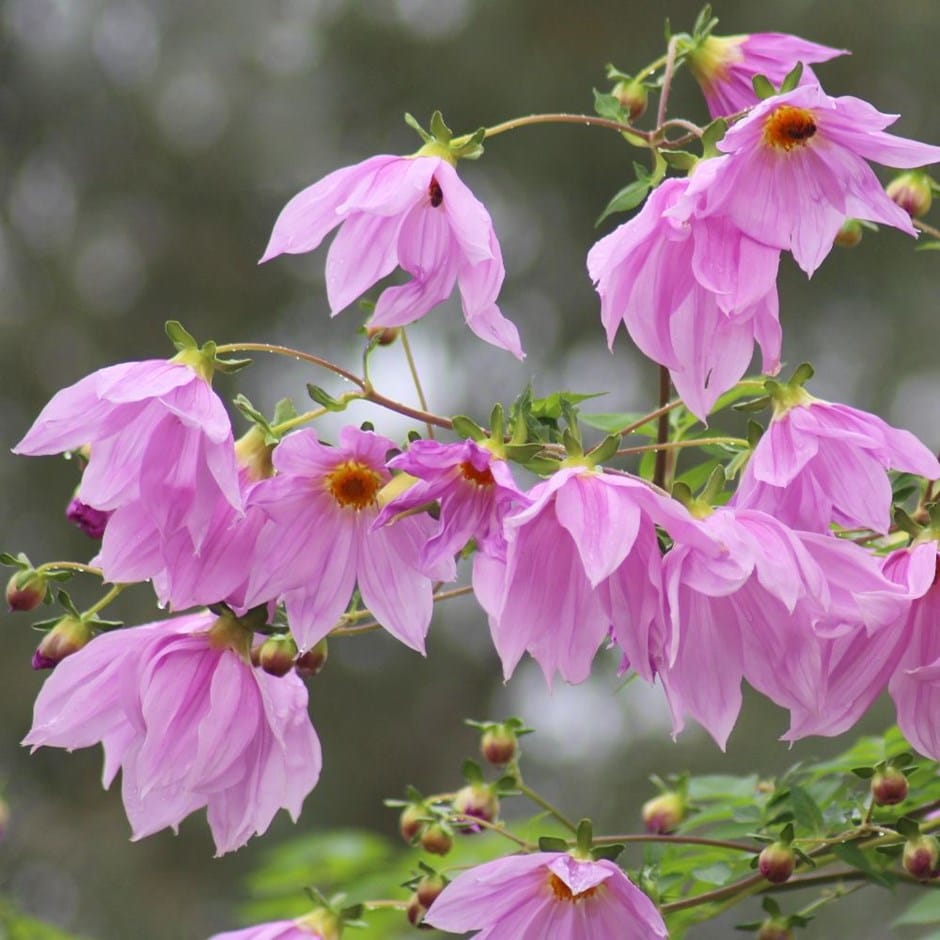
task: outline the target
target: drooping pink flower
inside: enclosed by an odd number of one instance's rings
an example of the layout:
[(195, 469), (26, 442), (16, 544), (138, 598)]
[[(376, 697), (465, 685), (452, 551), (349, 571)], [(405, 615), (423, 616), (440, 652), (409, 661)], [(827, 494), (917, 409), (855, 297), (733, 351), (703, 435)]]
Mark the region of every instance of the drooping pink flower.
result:
[(802, 389), (788, 388), (775, 406), (772, 421), (750, 457), (732, 502), (738, 507), (763, 510), (794, 528), (812, 531), (827, 531), (832, 522), (848, 528), (862, 527), (886, 534), (891, 524), (892, 489), (886, 472), (889, 468), (934, 479), (940, 478), (940, 462), (912, 433), (892, 427), (877, 416), (848, 406), (816, 399)]
[(501, 252), (488, 211), (459, 178), (452, 164), (438, 156), (405, 157), (380, 155), (332, 173), (294, 196), (280, 213), (261, 262), (285, 253), (302, 253), (315, 249), (332, 229), (342, 225), (330, 248), (326, 268), (327, 295), (334, 316), (399, 266), (413, 277), (407, 284), (387, 288), (380, 294), (369, 324), (376, 327), (402, 326), (418, 319), (449, 297), (456, 282), (460, 289), (464, 318), (476, 335), (522, 359), (523, 355), (516, 327), (504, 317), (495, 303), (505, 274)]
[(388, 461), (388, 466), (418, 478), (411, 486), (384, 506), (375, 522), (377, 526), (385, 525), (398, 514), (434, 502), (440, 502), (440, 524), (437, 532), (421, 550), (421, 567), (452, 563), (454, 555), (463, 549), (472, 538), (481, 550), (498, 558), (504, 558), (506, 549), (503, 521), (507, 514), (525, 500), (514, 480), (505, 460), (495, 456), (491, 450), (470, 440), (452, 443), (442, 443), (430, 440), (420, 440), (412, 443), (406, 452)]
[(759, 103), (753, 87), (753, 78), (760, 73), (778, 87), (798, 62), (804, 65), (799, 84), (818, 84), (817, 79), (808, 65), (827, 61), (848, 52), (808, 41), (792, 35), (779, 33), (757, 33), (731, 36), (709, 36), (690, 51), (687, 60), (692, 73), (700, 85), (713, 118), (734, 114)]
[(633, 670), (649, 681), (653, 676), (653, 635), (661, 613), (661, 557), (654, 524), (684, 533), (687, 538), (717, 550), (679, 503), (661, 496), (642, 482), (624, 475), (607, 474), (585, 467), (562, 468), (530, 491), (531, 504), (505, 519), (507, 550), (505, 562), (483, 555), (475, 560), (473, 583), (475, 594), (489, 617), (493, 640), (508, 679), (524, 652), (530, 652), (550, 683), (556, 671), (569, 683), (586, 680), (597, 648), (611, 632)]
[(908, 214), (890, 199), (866, 160), (894, 167), (911, 168), (940, 161), (940, 148), (884, 132), (897, 116), (883, 114), (862, 99), (846, 96), (835, 98), (826, 95), (818, 85), (805, 85), (785, 94), (766, 99), (729, 130), (718, 146), (725, 154), (711, 177), (692, 176), (688, 193), (705, 197), (699, 213), (704, 216), (725, 216), (745, 234), (769, 246), (789, 250), (800, 267), (811, 275), (830, 251), (836, 235), (846, 218), (858, 218), (895, 227), (913, 236), (917, 235)]
[(912, 602), (904, 630), (903, 653), (889, 684), (889, 690), (897, 710), (898, 724), (906, 739), (922, 754), (934, 760), (940, 759), (940, 617), (940, 546), (935, 542), (928, 542), (904, 553), (899, 553), (891, 560), (899, 569), (899, 576), (903, 576), (908, 568), (920, 568), (921, 581), (926, 590)]
[(136, 839), (179, 824), (189, 813), (206, 806), (218, 855), (237, 849), (255, 834), (265, 831), (279, 808), (286, 808), (296, 820), (304, 799), (320, 777), (321, 758), (319, 742), (306, 712), (307, 696), (303, 682), (292, 673), (278, 679), (250, 666), (251, 631), (233, 619), (204, 612), (101, 635), (61, 663), (44, 685), (36, 701), (33, 726), (23, 744), (72, 749), (102, 743), (105, 752), (104, 783), (107, 787), (121, 769), (123, 801)]
[[(422, 653), (433, 605), (431, 578), (420, 570), (420, 550), (434, 531), (432, 520), (421, 516), (408, 517), (384, 528), (373, 528), (379, 512), (376, 496), (390, 478), (384, 458), (396, 446), (388, 438), (349, 426), (342, 428), (338, 446), (330, 447), (320, 442), (311, 428), (287, 435), (273, 452), (277, 476), (260, 482), (250, 494), (249, 507), (259, 507), (270, 519), (258, 539), (245, 602), (251, 607), (281, 597), (285, 602), (291, 629), (301, 650), (309, 649), (333, 628), (346, 608), (357, 583), (364, 604), (392, 635)], [(452, 559), (441, 571), (445, 578), (453, 568)]]
[[(776, 284), (779, 251), (748, 237), (726, 219), (699, 219), (697, 209), (701, 197), (689, 198), (690, 180), (667, 179), (649, 197), (641, 212), (595, 244), (587, 256), (588, 270), (601, 299), (601, 314), (610, 346), (622, 322), (642, 353), (669, 369), (673, 384), (691, 411), (704, 420), (716, 399), (742, 377), (750, 362), (755, 341), (762, 347), (764, 372), (774, 375), (779, 367), (781, 341)], [(711, 178), (719, 160), (707, 160), (698, 165), (693, 178)]]
[(238, 511), (242, 509), (230, 422), (225, 407), (204, 377), (186, 364), (161, 360), (124, 363), (102, 369), (54, 395), (13, 453), (33, 456), (60, 453), (91, 444), (90, 458), (76, 495), (81, 502), (104, 513), (131, 506), (144, 527), (154, 527), (164, 539), (185, 528), (198, 552), (210, 525), (215, 499), (218, 495)]
[(209, 940), (334, 940), (325, 936), (316, 929), (305, 926), (301, 920), (281, 921), (265, 923), (238, 930), (230, 931), (213, 935)]
[(673, 715), (675, 734), (683, 728), (685, 712), (693, 716), (723, 749), (740, 711), (742, 679), (798, 717), (794, 724), (803, 733), (834, 734), (823, 713), (829, 670), (839, 665), (832, 652), (833, 640), (875, 634), (901, 617), (909, 602), (908, 589), (883, 575), (875, 557), (856, 544), (820, 534), (795, 532), (766, 513), (721, 506), (701, 522), (703, 528), (726, 547), (727, 553), (718, 559), (678, 540), (663, 561), (669, 613), (669, 628), (658, 665)]
[(546, 940), (593, 940), (616, 937), (620, 940), (648, 940), (668, 937), (664, 922), (655, 905), (614, 862), (577, 859), (565, 853), (541, 852), (499, 859), (476, 866), (458, 875), (433, 902), (423, 922), (451, 934), (477, 930), (476, 940)]

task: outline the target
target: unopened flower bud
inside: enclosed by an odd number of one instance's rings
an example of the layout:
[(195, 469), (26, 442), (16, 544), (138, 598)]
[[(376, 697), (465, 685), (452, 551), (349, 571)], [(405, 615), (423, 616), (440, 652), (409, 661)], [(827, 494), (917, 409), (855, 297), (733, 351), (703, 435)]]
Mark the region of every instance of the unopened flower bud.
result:
[(235, 455), (238, 466), (244, 471), (245, 475), (250, 482), (256, 482), (274, 475), (272, 456), (275, 444), (265, 441), (265, 432), (255, 424), (243, 435), (234, 444)]
[(66, 657), (80, 650), (91, 640), (94, 634), (88, 623), (74, 616), (68, 615), (60, 620), (43, 638), (33, 656), (32, 665), (36, 670), (53, 668)]
[(257, 662), (261, 669), (272, 676), (279, 677), (284, 676), (294, 668), (297, 646), (290, 634), (282, 634), (269, 637), (257, 648)]
[(421, 831), (425, 828), (429, 814), (427, 807), (419, 803), (410, 803), (403, 810), (399, 819), (399, 830), (403, 840), (408, 844), (412, 844)]
[(433, 903), (443, 890), (447, 883), (444, 877), (437, 873), (426, 875), (419, 881), (416, 887), (416, 897), (419, 903), (426, 909), (430, 908)]
[(111, 513), (106, 511), (100, 510), (86, 504), (75, 496), (66, 507), (66, 518), (92, 539), (101, 539)]
[(913, 218), (921, 218), (929, 212), (932, 204), (932, 189), (929, 177), (924, 172), (915, 170), (902, 173), (893, 179), (886, 188), (887, 195)]
[(499, 766), (509, 763), (516, 755), (518, 746), (517, 737), (514, 731), (503, 723), (487, 729), (481, 737), (481, 752), (485, 760), (494, 765)]
[(645, 802), (641, 809), (642, 818), (647, 831), (655, 834), (665, 834), (674, 831), (685, 817), (685, 801), (679, 793), (673, 792), (666, 792)]
[(423, 921), (427, 911), (426, 907), (421, 904), (417, 894), (413, 894), (409, 900), (406, 910), (406, 915), (408, 920), (411, 925), (420, 929), (431, 929), (429, 925), (425, 925)]
[(850, 218), (845, 220), (835, 236), (834, 245), (845, 248), (852, 248), (857, 246), (861, 242), (863, 235), (863, 228), (861, 224), (857, 219)]
[(624, 110), (628, 112), (630, 120), (634, 120), (642, 116), (646, 112), (648, 101), (648, 92), (643, 84), (634, 80), (618, 82), (613, 88), (612, 93), (619, 101)]
[(795, 853), (790, 846), (781, 842), (775, 842), (765, 847), (761, 852), (758, 858), (758, 868), (762, 876), (773, 884), (780, 884), (786, 882), (792, 875), (795, 865)]
[(793, 940), (794, 935), (791, 929), (784, 923), (778, 920), (768, 920), (761, 925), (756, 936), (756, 940)]
[(33, 569), (28, 569), (15, 572), (7, 583), (6, 594), (6, 601), (11, 612), (27, 612), (33, 610), (41, 604), (46, 594), (47, 586), (45, 577)]
[(909, 788), (907, 779), (903, 772), (893, 767), (887, 767), (886, 769), (875, 773), (871, 780), (870, 789), (873, 800), (877, 805), (890, 806), (900, 803), (907, 797)]
[[(480, 783), (473, 783), (465, 786), (456, 793), (452, 803), (454, 812), (459, 815), (481, 820), (488, 823), (493, 821), (498, 817), (500, 808), (499, 800), (492, 786)], [(480, 827), (469, 824), (461, 824), (461, 828), (469, 832), (478, 832)]]
[(305, 679), (312, 678), (318, 674), (326, 664), (328, 656), (328, 646), (326, 638), (323, 638), (310, 649), (298, 655), (294, 662), (296, 672), (300, 677)]
[(400, 330), (398, 327), (378, 327), (366, 326), (366, 335), (371, 340), (375, 340), (376, 344), (380, 346), (387, 346), (393, 344), (398, 337)]
[(422, 848), (429, 853), (443, 856), (449, 853), (453, 845), (453, 838), (447, 827), (440, 823), (431, 823), (425, 827), (420, 836), (419, 841)]
[(927, 835), (920, 835), (909, 839), (905, 843), (902, 856), (902, 863), (905, 870), (911, 875), (919, 880), (925, 881), (934, 877), (938, 874), (937, 868), (940, 857), (940, 845), (935, 837)]

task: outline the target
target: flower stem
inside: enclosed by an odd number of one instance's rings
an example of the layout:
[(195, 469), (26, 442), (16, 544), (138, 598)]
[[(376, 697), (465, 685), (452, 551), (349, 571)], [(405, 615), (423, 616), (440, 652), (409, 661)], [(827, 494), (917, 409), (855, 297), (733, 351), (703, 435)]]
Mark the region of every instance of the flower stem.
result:
[[(427, 401), (417, 369), (405, 328), (403, 326), (400, 333), (401, 342), (419, 401), (421, 407), (424, 412), (429, 412)], [(434, 439), (434, 431), (432, 423), (426, 421), (426, 426), (429, 438)]]
[(487, 821), (474, 816), (459, 813), (451, 816), (449, 820), (459, 826), (469, 824), (483, 828), (503, 836), (528, 852), (536, 850), (533, 844), (509, 831), (504, 825)]
[[(339, 624), (330, 632), (329, 637), (340, 637), (353, 636), (374, 631), (381, 628), (382, 624), (375, 620), (360, 625), (358, 621), (367, 619), (372, 616), (371, 611), (364, 609), (353, 613), (343, 615)], [(446, 591), (435, 593), (432, 597), (432, 601), (436, 602), (449, 599), (467, 594), (472, 591), (472, 586), (467, 585)]]
[(674, 36), (670, 38), (667, 50), (664, 73), (657, 112), (657, 128), (661, 128), (665, 122), (672, 79), (675, 71), (675, 64), (677, 49), (677, 37)]
[(685, 844), (721, 848), (754, 854), (759, 853), (760, 848), (745, 843), (688, 836), (664, 834), (624, 834), (617, 835), (594, 837), (594, 844), (637, 843)]
[(68, 570), (72, 570), (93, 575), (97, 577), (102, 577), (103, 573), (101, 569), (96, 567), (80, 563), (67, 561), (55, 561), (43, 563), (35, 569), (37, 573), (41, 573), (45, 571)]
[(566, 113), (545, 113), (524, 116), (506, 121), (486, 129), (485, 139), (513, 130), (520, 127), (541, 124), (576, 124), (602, 127), (633, 135), (645, 140), (649, 140), (650, 136), (649, 132), (642, 131), (630, 125), (599, 117), (590, 115)]
[[(661, 448), (667, 443), (669, 434), (669, 418), (668, 411), (664, 409), (669, 402), (671, 387), (671, 380), (668, 369), (661, 365), (659, 371), (659, 411), (657, 435), (657, 445)], [(657, 452), (654, 471), (653, 482), (662, 489), (666, 488), (666, 476), (667, 456), (665, 450), (661, 449)]]
[(912, 220), (914, 226), (921, 231), (937, 239), (940, 239), (940, 229), (933, 226), (918, 219)]
[(309, 363), (326, 369), (356, 385), (364, 391), (368, 389), (364, 380), (336, 364), (323, 358), (288, 347), (276, 344), (246, 342), (248, 343), (231, 343), (218, 346), (216, 350), (218, 354), (259, 351), (284, 356)]
[[(719, 436), (715, 437), (691, 439), (661, 443), (656, 443), (620, 449), (616, 452), (618, 456), (655, 451), (659, 454), (665, 451), (670, 451), (683, 448), (697, 446), (705, 446), (721, 444), (731, 444), (746, 447), (749, 442), (740, 438), (728, 436)], [(665, 488), (654, 478), (655, 485)]]
[(525, 784), (516, 768), (516, 788), (525, 796), (542, 808), (573, 833), (577, 833), (577, 825), (552, 804), (526, 784)]
[[(638, 419), (615, 433), (622, 436), (631, 433), (651, 421), (659, 419), (673, 409), (683, 404), (682, 399), (674, 399), (651, 412)], [(667, 431), (668, 429), (668, 420), (667, 422)]]
[(81, 614), (83, 619), (92, 616), (109, 605), (113, 601), (130, 585), (127, 584), (115, 584), (106, 594)]

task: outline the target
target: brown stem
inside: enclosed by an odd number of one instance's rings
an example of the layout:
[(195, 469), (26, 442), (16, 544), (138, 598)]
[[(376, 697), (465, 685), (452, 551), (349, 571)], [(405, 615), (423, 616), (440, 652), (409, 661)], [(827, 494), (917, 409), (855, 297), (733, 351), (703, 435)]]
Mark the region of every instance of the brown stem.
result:
[[(664, 366), (659, 366), (659, 404), (661, 413), (658, 420), (657, 443), (661, 445), (667, 443), (669, 435), (669, 416), (668, 411), (664, 410), (669, 401), (671, 388), (671, 382), (668, 369)], [(659, 450), (656, 457), (653, 480), (654, 484), (665, 490), (667, 460), (666, 450)], [(668, 88), (664, 86), (663, 92), (664, 96)], [(669, 73), (669, 65), (667, 61), (667, 76)], [(662, 108), (664, 98), (659, 104)], [(670, 49), (674, 49), (671, 43)]]

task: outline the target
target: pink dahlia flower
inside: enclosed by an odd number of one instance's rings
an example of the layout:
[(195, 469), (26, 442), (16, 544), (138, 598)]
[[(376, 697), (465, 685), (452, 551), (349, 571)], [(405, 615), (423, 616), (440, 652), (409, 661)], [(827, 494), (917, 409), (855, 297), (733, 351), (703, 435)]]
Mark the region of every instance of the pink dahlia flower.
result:
[(458, 875), (434, 901), (423, 922), (451, 934), (477, 930), (476, 940), (593, 940), (616, 937), (620, 940), (648, 940), (668, 937), (663, 918), (653, 903), (614, 862), (581, 860), (564, 853), (541, 852), (499, 859), (476, 866)]
[(23, 743), (33, 747), (50, 746), (72, 749), (102, 743), (105, 752), (104, 783), (107, 787), (122, 769), (122, 795), (135, 840), (179, 823), (191, 813), (205, 805), (218, 855), (234, 850), (267, 829), (278, 809), (284, 807), (296, 820), (303, 801), (318, 780), (321, 764), (320, 744), (308, 717), (306, 687), (293, 673), (278, 679), (252, 667), (249, 660), (250, 632), (236, 621), (205, 612), (101, 635), (61, 663), (45, 683), (35, 703), (33, 726)]
[[(753, 86), (753, 78), (760, 73), (778, 87), (790, 71), (800, 62), (805, 66), (830, 60), (848, 52), (808, 41), (792, 35), (777, 33), (757, 33), (723, 37), (711, 35), (690, 51), (687, 62), (691, 71), (703, 91), (711, 116), (715, 118), (735, 114), (758, 103)], [(799, 84), (817, 84), (817, 80), (811, 69), (804, 67)]]
[(940, 462), (912, 433), (894, 428), (875, 415), (844, 405), (818, 400), (802, 390), (791, 390), (791, 402), (776, 405), (773, 420), (753, 451), (733, 500), (735, 505), (769, 513), (794, 528), (820, 532), (828, 530), (832, 521), (846, 528), (862, 527), (886, 534), (891, 524), (892, 487), (885, 471), (889, 468), (922, 476), (930, 480), (940, 478)]
[(848, 216), (882, 223), (917, 236), (909, 215), (890, 199), (866, 160), (894, 167), (918, 167), (940, 161), (940, 148), (888, 134), (884, 131), (897, 117), (883, 114), (863, 100), (847, 96), (835, 98), (826, 95), (818, 85), (805, 85), (785, 94), (766, 99), (729, 130), (718, 146), (726, 155), (713, 175), (703, 177), (693, 174), (688, 193), (703, 196), (702, 216), (726, 216), (745, 234), (769, 246), (789, 250), (800, 267), (811, 275), (831, 250), (835, 236)]
[[(420, 570), (420, 551), (434, 530), (431, 519), (420, 516), (407, 517), (385, 528), (373, 528), (379, 513), (377, 494), (390, 479), (384, 458), (396, 446), (388, 438), (349, 426), (342, 428), (338, 447), (323, 445), (313, 430), (305, 429), (286, 436), (273, 452), (277, 476), (260, 482), (251, 493), (249, 507), (259, 507), (270, 520), (259, 536), (246, 598), (249, 607), (278, 598), (284, 599), (292, 631), (301, 650), (309, 649), (335, 626), (348, 604), (357, 583), (364, 604), (384, 627), (405, 645), (422, 652), (433, 608), (431, 578)], [(445, 579), (452, 571), (454, 562), (450, 559), (441, 572)]]
[(338, 940), (342, 928), (338, 926), (339, 920), (333, 913), (321, 910), (296, 920), (271, 922), (233, 931), (213, 935), (209, 940)]
[(896, 707), (898, 724), (905, 737), (918, 751), (934, 760), (940, 759), (940, 627), (940, 547), (934, 541), (893, 556), (892, 561), (900, 570), (901, 577), (910, 569), (919, 569), (920, 579), (925, 589), (920, 597), (913, 601), (904, 629), (903, 654), (888, 687)]
[(421, 550), (421, 566), (434, 568), (452, 563), (455, 555), (473, 538), (482, 551), (499, 558), (505, 558), (506, 545), (502, 522), (509, 512), (525, 499), (516, 484), (505, 460), (497, 457), (489, 449), (469, 440), (453, 443), (420, 440), (412, 443), (406, 452), (389, 461), (388, 466), (418, 478), (415, 483), (384, 506), (376, 521), (377, 526), (388, 524), (397, 514), (436, 502), (440, 502), (440, 519), (438, 531)]
[(648, 681), (653, 678), (652, 650), (656, 645), (655, 632), (661, 619), (661, 557), (654, 525), (659, 524), (717, 552), (717, 547), (700, 533), (695, 521), (679, 503), (661, 496), (642, 482), (623, 475), (607, 474), (583, 467), (570, 467), (559, 470), (529, 493), (531, 505), (505, 519), (507, 550), (505, 563), (482, 555), (474, 566), (474, 592), (489, 617), (494, 642), (507, 679), (526, 650), (539, 663), (549, 683), (557, 670), (568, 683), (586, 680), (596, 651), (611, 630), (630, 667)]
[(81, 502), (105, 513), (129, 506), (142, 527), (155, 528), (164, 539), (185, 528), (198, 552), (210, 526), (216, 496), (220, 496), (239, 512), (242, 508), (230, 421), (226, 409), (207, 381), (189, 366), (159, 359), (117, 365), (102, 369), (54, 395), (13, 452), (32, 456), (60, 453), (91, 444), (91, 454), (76, 495)]
[(661, 649), (660, 673), (673, 714), (675, 734), (683, 728), (683, 713), (691, 713), (723, 749), (741, 708), (741, 679), (799, 717), (795, 724), (803, 733), (836, 734), (824, 724), (823, 704), (828, 676), (838, 663), (832, 640), (885, 630), (903, 614), (909, 602), (909, 590), (883, 575), (874, 557), (856, 544), (827, 536), (796, 532), (765, 513), (722, 506), (701, 522), (703, 529), (728, 549), (721, 559), (678, 541), (663, 560), (670, 621), (667, 641)]
[(330, 248), (326, 266), (327, 295), (334, 316), (400, 265), (413, 279), (406, 284), (387, 288), (380, 294), (369, 325), (377, 327), (401, 326), (417, 320), (451, 295), (455, 282), (459, 286), (466, 323), (478, 337), (523, 358), (516, 326), (502, 316), (496, 301), (505, 274), (501, 253), (489, 213), (459, 178), (453, 166), (444, 158), (428, 156), (405, 157), (380, 155), (336, 171), (294, 196), (280, 213), (261, 262), (285, 253), (295, 254), (314, 250), (331, 230), (342, 225)]
[[(601, 299), (601, 314), (610, 346), (622, 322), (642, 353), (669, 369), (673, 384), (691, 411), (704, 420), (717, 398), (740, 380), (751, 360), (755, 341), (762, 347), (764, 372), (774, 375), (779, 367), (781, 341), (776, 284), (779, 251), (746, 236), (726, 219), (697, 217), (698, 198), (688, 198), (689, 180), (670, 179), (658, 186), (639, 213), (594, 245), (587, 257), (588, 270)], [(719, 160), (702, 161), (693, 177), (712, 178)]]

